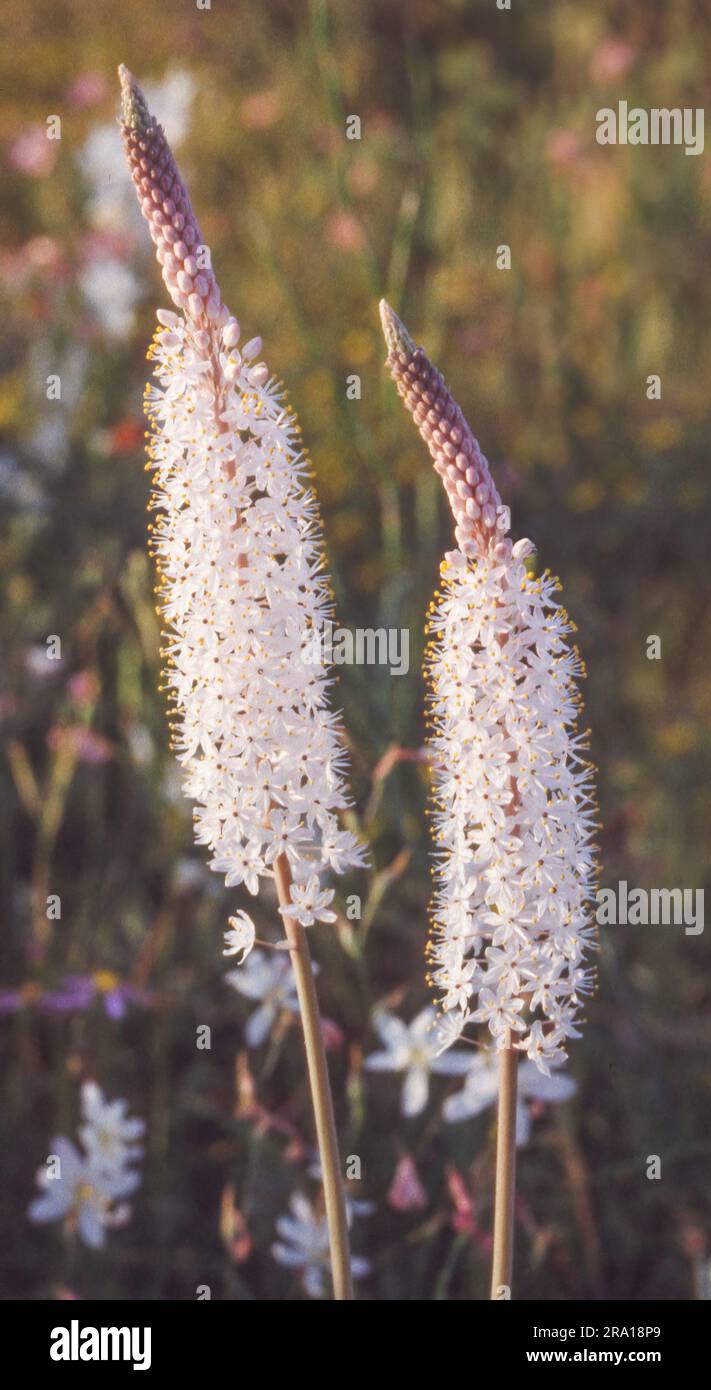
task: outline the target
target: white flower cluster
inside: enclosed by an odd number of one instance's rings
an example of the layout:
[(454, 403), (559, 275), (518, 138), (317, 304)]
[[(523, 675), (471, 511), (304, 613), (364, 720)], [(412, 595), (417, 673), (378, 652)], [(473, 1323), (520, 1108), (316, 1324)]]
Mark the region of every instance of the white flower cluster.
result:
[(52, 1139), (50, 1152), (44, 1166), (37, 1171), (37, 1183), (42, 1193), (29, 1205), (28, 1216), (34, 1222), (41, 1223), (62, 1220), (90, 1247), (97, 1248), (104, 1244), (106, 1230), (126, 1225), (132, 1210), (123, 1199), (135, 1191), (140, 1182), (140, 1176), (132, 1166), (143, 1154), (142, 1147), (136, 1142), (145, 1131), (144, 1121), (126, 1116), (127, 1102), (123, 1100), (108, 1102), (97, 1084), (87, 1081), (81, 1088), (82, 1125), (79, 1130), (83, 1152), (64, 1136)]
[(349, 804), (343, 775), (346, 756), (339, 738), (337, 717), (328, 707), (329, 678), (323, 669), (302, 655), (332, 613), (329, 585), (324, 572), (316, 501), (305, 481), (308, 465), (300, 444), (298, 426), (263, 363), (253, 364), (262, 344), (254, 339), (238, 351), (239, 327), (232, 318), (209, 330), (197, 330), (176, 314), (163, 312), (152, 350), (159, 384), (147, 390), (147, 408), (154, 430), (150, 456), (155, 475), (153, 546), (160, 570), (169, 682), (177, 714), (173, 744), (185, 769), (184, 792), (196, 801), (195, 838), (212, 851), (211, 869), (224, 874), (228, 886), (243, 884), (253, 895), (280, 855), (288, 856), (294, 878), (293, 913), (304, 925), (334, 918), (328, 907), (334, 892), (320, 888), (319, 873), (361, 865), (364, 855), (352, 833), (340, 829), (336, 814)]
[(580, 701), (575, 682), (584, 672), (578, 652), (566, 641), (574, 626), (557, 600), (558, 582), (550, 577), (531, 578), (522, 562), (533, 546), (523, 540), (498, 558), (492, 550), (470, 561), (459, 550), (446, 556), (442, 569), (443, 588), (430, 615), (431, 646), (428, 657), (431, 708), (437, 855), (433, 932), (429, 950), (433, 982), (443, 993), (442, 1045), (448, 1046), (470, 1021), (486, 1021), (498, 1049), (516, 1043), (544, 1073), (565, 1061), (565, 1038), (576, 1035), (581, 996), (591, 989), (591, 971), (584, 966), (585, 951), (593, 941), (594, 849), (591, 843), (595, 812), (591, 764), (585, 759), (586, 737), (575, 728)]

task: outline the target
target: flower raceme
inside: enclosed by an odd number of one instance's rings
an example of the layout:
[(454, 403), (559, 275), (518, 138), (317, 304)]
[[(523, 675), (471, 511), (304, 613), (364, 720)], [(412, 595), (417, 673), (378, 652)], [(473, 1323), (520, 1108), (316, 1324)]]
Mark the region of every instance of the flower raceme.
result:
[[(161, 311), (151, 353), (158, 382), (148, 389), (146, 406), (152, 429), (149, 458), (154, 477), (152, 548), (159, 568), (168, 684), (175, 709), (174, 746), (185, 770), (184, 791), (196, 801), (195, 838), (212, 852), (211, 868), (254, 895), (281, 855), (292, 865), (295, 914), (303, 924), (334, 918), (328, 907), (334, 892), (322, 889), (319, 874), (360, 865), (363, 854), (353, 835), (338, 828), (338, 813), (349, 804), (344, 778), (345, 759), (335, 714), (328, 708), (329, 679), (321, 667), (302, 655), (332, 615), (330, 589), (323, 567), (320, 525), (297, 424), (280, 387), (259, 358), (261, 340), (253, 339), (239, 349), (240, 328), (224, 307), (185, 188), (164, 135), (131, 75), (121, 68), (124, 142), (132, 175), (168, 289), (179, 313)], [(253, 937), (243, 920), (240, 934), (229, 937), (249, 948)]]
[(592, 973), (584, 961), (594, 941), (593, 910), (595, 882), (593, 768), (584, 756), (587, 737), (576, 729), (580, 703), (576, 682), (584, 673), (580, 655), (567, 641), (574, 628), (557, 597), (560, 585), (548, 574), (533, 578), (524, 562), (535, 549), (527, 539), (511, 543), (509, 509), (501, 505), (484, 455), (442, 377), (385, 302), (381, 308), (390, 372), (427, 445), (445, 485), (455, 519), (458, 549), (444, 556), (441, 584), (429, 617), (430, 644), (426, 661), (430, 703), (436, 859), (432, 934), (428, 952), (445, 1015), (439, 1036), (446, 1047), (472, 1022), (486, 1022), (498, 1050), (515, 1044), (545, 1073), (565, 1060), (567, 1037), (576, 1036), (582, 997), (590, 990)]

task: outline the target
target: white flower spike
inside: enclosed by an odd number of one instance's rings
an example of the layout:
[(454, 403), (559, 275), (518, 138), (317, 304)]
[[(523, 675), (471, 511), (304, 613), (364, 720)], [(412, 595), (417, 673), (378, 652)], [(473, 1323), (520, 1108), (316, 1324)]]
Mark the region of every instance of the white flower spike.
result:
[[(199, 268), (205, 247), (186, 191), (161, 127), (149, 111), (135, 79), (121, 68), (124, 143), (142, 211), (148, 223), (168, 290), (181, 314), (159, 310), (159, 327), (150, 352), (157, 382), (146, 390), (146, 410), (153, 429), (148, 464), (154, 476), (152, 550), (159, 569), (167, 684), (174, 707), (174, 747), (184, 771), (184, 793), (195, 801), (195, 838), (211, 852), (210, 868), (255, 896), (262, 878), (272, 876), (275, 859), (283, 855), (317, 882), (321, 872), (344, 872), (365, 862), (362, 848), (338, 827), (338, 814), (350, 804), (344, 777), (346, 759), (335, 714), (328, 709), (329, 677), (322, 667), (302, 658), (312, 638), (333, 616), (331, 592), (324, 569), (320, 523), (298, 425), (281, 387), (258, 358), (262, 340), (254, 337), (239, 350), (240, 327), (224, 308), (212, 268)], [(310, 920), (336, 920), (318, 910)]]
[(558, 599), (560, 584), (547, 574), (532, 578), (524, 562), (534, 548), (527, 539), (511, 545), (509, 511), (501, 503), (481, 449), (441, 376), (384, 301), (381, 310), (391, 373), (430, 450), (452, 506), (459, 549), (447, 555), (441, 569), (442, 587), (430, 612), (427, 674), (429, 682), (436, 852), (436, 885), (431, 946), (432, 977), (448, 1019), (441, 1041), (449, 1046), (470, 1022), (486, 1022), (498, 1051), (516, 1046), (545, 1074), (565, 1060), (567, 1036), (575, 1036), (582, 999), (591, 989), (592, 973), (584, 961), (594, 942), (595, 858), (591, 839), (596, 826), (592, 766), (585, 758), (586, 736), (576, 731), (581, 702), (576, 683), (585, 672), (577, 649), (568, 642), (574, 627)]

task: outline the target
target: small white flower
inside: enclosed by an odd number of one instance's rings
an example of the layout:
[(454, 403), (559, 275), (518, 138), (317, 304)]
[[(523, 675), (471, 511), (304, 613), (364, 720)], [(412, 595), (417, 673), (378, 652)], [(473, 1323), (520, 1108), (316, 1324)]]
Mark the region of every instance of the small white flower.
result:
[[(462, 1089), (446, 1099), (443, 1108), (443, 1116), (446, 1122), (464, 1121), (481, 1113), (497, 1101), (499, 1086), (499, 1061), (496, 1051), (489, 1049), (476, 1052)], [(527, 1143), (530, 1135), (531, 1117), (529, 1102), (538, 1100), (557, 1104), (573, 1096), (577, 1088), (573, 1079), (562, 1074), (544, 1075), (534, 1062), (526, 1061), (519, 1066), (516, 1127), (517, 1143), (520, 1147)]]
[[(304, 1288), (311, 1298), (322, 1298), (329, 1284), (330, 1261), (328, 1228), (325, 1216), (318, 1215), (304, 1194), (295, 1193), (290, 1200), (290, 1214), (281, 1216), (275, 1224), (280, 1240), (272, 1244), (272, 1254), (278, 1263), (288, 1268), (300, 1270)], [(368, 1274), (370, 1267), (369, 1261), (362, 1257), (351, 1256), (351, 1271), (354, 1278), (359, 1278)]]
[(229, 930), (224, 933), (225, 945), (223, 949), (223, 955), (228, 956), (240, 954), (238, 964), (242, 965), (254, 946), (256, 935), (255, 925), (246, 912), (240, 910), (228, 919)]
[(145, 1131), (145, 1122), (127, 1116), (127, 1102), (122, 1099), (111, 1102), (107, 1101), (100, 1087), (95, 1082), (85, 1082), (81, 1088), (81, 1112), (84, 1123), (79, 1127), (79, 1134), (89, 1159), (96, 1169), (110, 1173), (115, 1172), (143, 1155), (143, 1147), (135, 1142)]
[(337, 914), (328, 908), (334, 896), (334, 890), (321, 890), (318, 878), (312, 875), (305, 883), (292, 883), (290, 893), (290, 905), (280, 908), (281, 915), (298, 921), (304, 928), (313, 925), (316, 921), (333, 922), (337, 920)]
[(130, 1166), (142, 1153), (142, 1148), (134, 1142), (144, 1133), (145, 1122), (126, 1116), (127, 1101), (107, 1102), (99, 1086), (89, 1081), (81, 1087), (81, 1106), (83, 1121), (80, 1133), (86, 1152), (82, 1153), (70, 1140), (62, 1136), (53, 1139), (48, 1163), (38, 1170), (36, 1179), (41, 1194), (30, 1203), (28, 1214), (29, 1220), (39, 1223), (62, 1220), (89, 1246), (96, 1248), (104, 1244), (106, 1230), (125, 1224), (130, 1215), (131, 1208), (121, 1200), (136, 1190), (141, 1176)]
[(525, 1031), (525, 1024), (519, 1015), (524, 1003), (523, 999), (493, 993), (490, 989), (484, 988), (479, 995), (479, 1007), (472, 1015), (473, 1020), (487, 1022), (492, 1035), (500, 1045), (504, 1046), (504, 1039), (509, 1031)]
[(249, 1047), (258, 1047), (265, 1041), (272, 1027), (282, 1013), (298, 1014), (299, 1009), (297, 993), (291, 963), (287, 954), (255, 949), (240, 969), (226, 974), (225, 981), (246, 999), (259, 1002), (259, 1006), (250, 1016), (245, 1027), (245, 1037)]
[(224, 873), (226, 887), (244, 885), (252, 896), (256, 896), (259, 888), (259, 877), (262, 862), (260, 846), (257, 841), (251, 840), (244, 845), (238, 844), (233, 845), (229, 856), (218, 856), (209, 863), (213, 871)]
[(77, 1232), (84, 1243), (93, 1248), (101, 1247), (105, 1242), (105, 1231), (125, 1221), (126, 1209), (114, 1209), (114, 1202), (132, 1193), (140, 1182), (139, 1174), (128, 1170), (108, 1173), (81, 1156), (69, 1139), (59, 1137), (52, 1140), (51, 1157), (59, 1160), (60, 1167), (59, 1174), (51, 1176), (47, 1167), (39, 1169), (36, 1179), (42, 1193), (29, 1204), (28, 1215), (32, 1222), (43, 1223), (59, 1220), (67, 1221)]
[(464, 1029), (469, 1021), (469, 1016), (466, 1012), (453, 1010), (438, 1017), (435, 1030), (437, 1054), (443, 1053), (461, 1038)]
[(563, 1039), (563, 1033), (557, 1029), (545, 1032), (542, 1024), (538, 1021), (532, 1025), (530, 1033), (523, 1043), (514, 1044), (526, 1052), (529, 1062), (525, 1064), (529, 1066), (535, 1064), (536, 1068), (542, 1075), (542, 1080), (548, 1079), (552, 1081), (551, 1068), (561, 1065), (566, 1059), (566, 1052), (560, 1045)]
[(389, 1012), (379, 1011), (374, 1018), (374, 1026), (385, 1049), (370, 1055), (364, 1062), (368, 1071), (405, 1072), (401, 1098), (402, 1113), (407, 1117), (413, 1117), (421, 1113), (427, 1104), (430, 1074), (461, 1075), (467, 1072), (472, 1063), (472, 1055), (467, 1051), (449, 1051), (437, 1054), (441, 1045), (433, 1028), (436, 1016), (435, 1011), (431, 1006), (426, 1006), (409, 1025)]
[(498, 1096), (499, 1074), (498, 1058), (494, 1051), (488, 1049), (484, 1051), (477, 1050), (474, 1055), (462, 1089), (446, 1099), (443, 1108), (443, 1116), (446, 1121), (453, 1122), (471, 1118), (479, 1114), (495, 1102)]

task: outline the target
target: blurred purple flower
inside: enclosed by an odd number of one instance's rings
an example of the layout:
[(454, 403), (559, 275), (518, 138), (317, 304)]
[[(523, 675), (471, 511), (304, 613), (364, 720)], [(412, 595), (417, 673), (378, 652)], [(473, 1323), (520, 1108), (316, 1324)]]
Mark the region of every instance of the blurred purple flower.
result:
[(26, 1006), (39, 1001), (42, 996), (42, 987), (33, 982), (28, 982), (14, 989), (0, 992), (0, 1016), (7, 1015), (18, 1012)]
[(100, 970), (90, 975), (65, 977), (57, 990), (45, 993), (41, 999), (41, 1008), (56, 1013), (85, 1011), (98, 997), (101, 1001), (106, 1015), (114, 1021), (120, 1020), (125, 1016), (128, 1004), (133, 1003), (148, 1006), (151, 998), (146, 992), (124, 982), (110, 971)]

